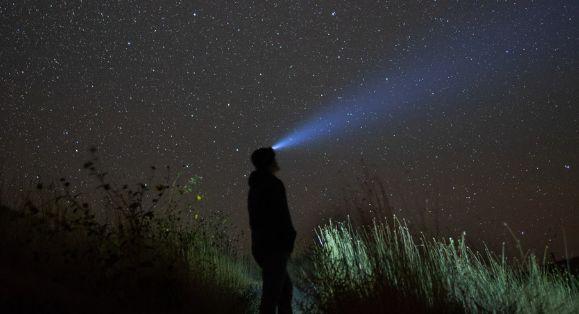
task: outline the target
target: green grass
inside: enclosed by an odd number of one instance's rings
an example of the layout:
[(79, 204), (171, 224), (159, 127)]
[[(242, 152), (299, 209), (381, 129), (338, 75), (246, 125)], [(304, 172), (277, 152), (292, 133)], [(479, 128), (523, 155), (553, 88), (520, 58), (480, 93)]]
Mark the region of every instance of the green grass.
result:
[(472, 251), (467, 245), (464, 235), (458, 239), (427, 239), (423, 236), (413, 237), (405, 224), (394, 219), (392, 224), (376, 222), (370, 227), (354, 231), (349, 223), (330, 223), (317, 229), (318, 247), (313, 251), (309, 266), (303, 270), (304, 287), (314, 299), (310, 311), (329, 313), (350, 313), (423, 312), (497, 312), (520, 313), (579, 313), (579, 283), (577, 279), (566, 273), (541, 266), (534, 255), (524, 256), (522, 260), (507, 261), (505, 256), (496, 256), (487, 250), (483, 253)]
[(249, 259), (221, 245), (215, 245), (223, 238), (210, 232), (199, 232), (203, 227), (163, 230), (155, 219), (151, 220), (138, 236), (128, 234), (117, 227), (105, 226), (91, 220), (78, 223), (69, 221), (66, 225), (54, 225), (48, 218), (0, 207), (0, 268), (8, 271), (0, 273), (0, 312), (85, 313), (109, 312), (114, 313), (186, 313), (193, 309), (199, 313), (254, 313), (259, 291), (258, 278)]
[[(579, 285), (577, 279), (564, 272), (543, 267), (532, 254), (517, 261), (494, 255), (488, 251), (481, 253), (469, 249), (463, 236), (458, 239), (427, 239), (423, 236), (415, 237), (403, 223), (393, 219), (394, 223), (376, 223), (370, 227), (355, 229), (348, 223), (330, 223), (317, 229), (317, 244), (292, 265), (296, 284), (302, 291), (298, 300), (305, 313), (341, 313), (442, 312), (576, 313), (579, 309)], [(210, 223), (184, 227), (169, 219), (155, 218), (143, 223), (138, 239), (123, 230), (100, 225), (89, 216), (79, 220), (74, 214), (56, 225), (47, 218), (59, 215), (32, 214), (1, 208), (2, 246), (20, 263), (28, 261), (35, 265), (34, 274), (40, 277), (56, 277), (62, 286), (71, 287), (81, 297), (89, 295), (125, 312), (142, 312), (144, 307), (156, 312), (184, 312), (194, 309), (199, 313), (255, 313), (259, 293), (259, 277), (252, 262), (227, 245), (227, 238)], [(63, 295), (53, 295), (54, 302), (66, 303), (68, 290), (64, 290)], [(62, 303), (57, 306), (48, 302), (57, 312), (75, 312), (78, 308), (63, 310)], [(34, 291), (30, 291), (27, 302), (34, 301)], [(37, 307), (46, 308), (45, 300)], [(118, 300), (110, 300), (111, 294)]]
[(38, 184), (36, 189), (26, 194), (21, 203), (10, 207), (0, 205), (0, 312), (79, 313), (254, 313), (259, 295), (259, 284), (255, 266), (245, 252), (238, 252), (224, 215), (203, 208), (203, 194), (198, 187), (201, 178), (194, 176), (187, 180), (179, 180), (179, 175), (173, 181), (156, 184), (142, 183), (134, 185), (109, 183), (106, 172), (98, 170), (96, 157), (84, 165), (99, 186), (87, 196), (75, 193), (64, 178), (55, 184)]
[[(117, 185), (110, 183), (106, 173), (98, 169), (98, 159), (95, 157), (84, 165), (98, 185), (87, 202), (83, 195), (73, 192), (65, 178), (54, 184), (38, 184), (36, 190), (27, 193), (20, 204), (10, 208), (0, 205), (0, 312), (89, 313), (255, 313), (260, 293), (259, 273), (248, 252), (238, 252), (226, 215), (203, 207), (204, 195), (200, 188), (201, 177), (195, 176), (184, 180), (179, 173), (175, 179), (157, 184)], [(508, 260), (504, 253), (498, 256), (488, 250), (477, 252), (468, 247), (465, 237), (441, 239), (412, 234), (406, 225), (394, 218), (390, 221), (374, 222), (362, 228), (353, 228), (349, 222), (331, 223), (316, 228), (317, 241), (293, 259), (289, 266), (296, 288), (295, 301), (304, 313), (487, 313), (579, 313), (579, 280), (566, 272), (546, 265), (534, 255), (524, 255), (519, 243), (520, 258)], [(390, 218), (390, 206), (382, 185), (376, 191), (370, 186), (362, 185), (372, 203), (380, 205), (370, 211)], [(356, 210), (366, 212), (366, 208), (358, 206)]]

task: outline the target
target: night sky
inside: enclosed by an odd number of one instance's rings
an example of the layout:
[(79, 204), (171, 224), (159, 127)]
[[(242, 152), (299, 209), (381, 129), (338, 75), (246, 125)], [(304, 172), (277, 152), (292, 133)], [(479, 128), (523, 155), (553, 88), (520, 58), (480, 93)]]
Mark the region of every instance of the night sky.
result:
[(81, 165), (90, 158), (89, 148), (95, 146), (106, 167), (119, 181), (139, 182), (148, 175), (151, 165), (170, 165), (173, 173), (184, 168), (188, 174), (203, 176), (204, 208), (230, 213), (237, 229), (247, 229), (246, 198), (251, 151), (262, 146), (269, 146), (320, 121), (336, 126), (317, 134), (306, 134), (303, 143), (279, 151), (280, 177), (285, 182), (292, 214), (302, 243), (311, 243), (308, 232), (325, 217), (348, 213), (343, 204), (344, 190), (360, 174), (361, 160), (386, 183), (396, 213), (418, 225), (438, 221), (442, 236), (454, 235), (466, 230), (468, 238), (485, 240), (493, 246), (512, 239), (502, 222), (506, 222), (527, 247), (541, 249), (548, 243), (556, 255), (561, 257), (565, 229), (571, 255), (579, 255), (579, 3), (575, 1), (481, 1), (349, 1), (0, 1), (0, 152), (8, 191), (32, 188), (36, 182), (70, 177), (75, 190), (82, 191), (95, 185)]

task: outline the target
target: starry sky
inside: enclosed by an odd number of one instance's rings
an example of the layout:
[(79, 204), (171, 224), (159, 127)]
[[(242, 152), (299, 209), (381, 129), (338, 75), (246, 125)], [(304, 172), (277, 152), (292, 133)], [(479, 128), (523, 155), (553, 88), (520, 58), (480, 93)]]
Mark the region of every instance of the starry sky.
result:
[(0, 1), (0, 148), (5, 190), (16, 192), (52, 178), (68, 177), (79, 192), (94, 186), (82, 168), (92, 146), (116, 179), (137, 183), (147, 176), (151, 165), (165, 166), (203, 177), (204, 207), (228, 213), (240, 231), (247, 227), (246, 207), (247, 177), (252, 168), (248, 157), (255, 148), (271, 145), (317, 121), (334, 120), (336, 128), (277, 153), (278, 158), (301, 243), (310, 243), (309, 230), (326, 217), (349, 213), (343, 205), (344, 189), (355, 185), (363, 164), (384, 181), (396, 214), (419, 224), (431, 226), (434, 220), (444, 236), (464, 231), (473, 238), (495, 244), (512, 239), (502, 223), (506, 222), (527, 247), (541, 250), (547, 244), (561, 257), (564, 229), (571, 255), (579, 255), (579, 12), (579, 2), (569, 1), (227, 1)]

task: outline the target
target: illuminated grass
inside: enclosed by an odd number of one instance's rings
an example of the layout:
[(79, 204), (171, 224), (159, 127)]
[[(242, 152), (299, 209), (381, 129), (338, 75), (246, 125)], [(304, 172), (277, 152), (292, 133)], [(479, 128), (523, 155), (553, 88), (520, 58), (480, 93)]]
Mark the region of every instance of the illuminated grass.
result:
[(307, 289), (314, 299), (311, 311), (338, 313), (410, 311), (418, 312), (494, 312), (539, 313), (577, 313), (579, 309), (579, 287), (577, 278), (563, 272), (547, 269), (539, 264), (534, 255), (527, 256), (523, 261), (507, 263), (505, 256), (497, 257), (488, 251), (481, 253), (468, 249), (464, 235), (459, 239), (439, 240), (413, 237), (405, 224), (394, 219), (394, 224), (374, 223), (371, 227), (356, 231), (347, 223), (330, 223), (317, 229), (318, 247), (314, 250), (310, 267), (303, 271)]

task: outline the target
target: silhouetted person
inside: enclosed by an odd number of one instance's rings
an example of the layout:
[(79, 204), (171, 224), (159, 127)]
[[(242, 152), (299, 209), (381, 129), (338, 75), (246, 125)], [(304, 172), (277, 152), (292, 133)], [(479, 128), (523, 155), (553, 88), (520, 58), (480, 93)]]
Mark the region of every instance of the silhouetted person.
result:
[(281, 180), (274, 175), (279, 169), (273, 148), (261, 148), (252, 153), (251, 160), (256, 169), (249, 177), (249, 185), (248, 206), (252, 240), (252, 254), (262, 270), (262, 294), (260, 308), (260, 313), (277, 313), (292, 313), (291, 301), (293, 287), (286, 268), (290, 256), (293, 250), (296, 233), (292, 223), (287, 203), (285, 188)]

